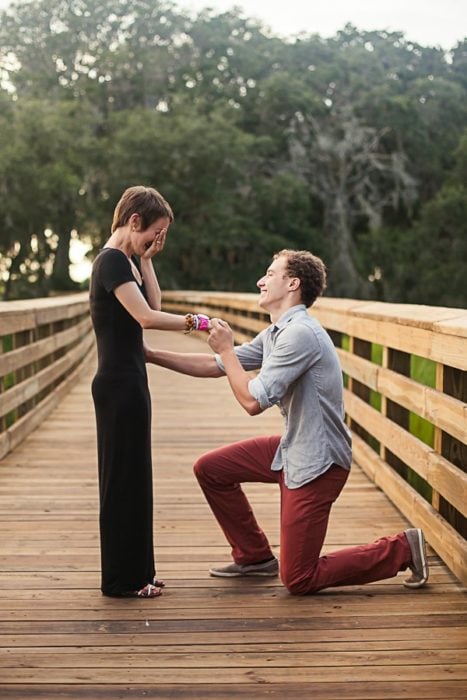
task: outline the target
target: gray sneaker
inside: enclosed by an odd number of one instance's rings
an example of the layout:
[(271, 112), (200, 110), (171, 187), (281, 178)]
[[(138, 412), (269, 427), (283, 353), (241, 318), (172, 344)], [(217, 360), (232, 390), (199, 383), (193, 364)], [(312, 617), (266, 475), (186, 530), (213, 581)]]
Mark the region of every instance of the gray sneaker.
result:
[(256, 564), (244, 565), (233, 563), (223, 567), (214, 567), (209, 570), (211, 576), (228, 578), (233, 577), (258, 576), (263, 577), (273, 577), (278, 575), (279, 568), (277, 559), (275, 558), (268, 561)]
[(405, 587), (412, 588), (419, 588), (425, 585), (428, 579), (429, 571), (426, 553), (425, 539), (422, 530), (417, 528), (413, 528), (403, 531), (409, 543), (412, 556), (412, 561), (409, 567), (413, 574), (403, 582)]

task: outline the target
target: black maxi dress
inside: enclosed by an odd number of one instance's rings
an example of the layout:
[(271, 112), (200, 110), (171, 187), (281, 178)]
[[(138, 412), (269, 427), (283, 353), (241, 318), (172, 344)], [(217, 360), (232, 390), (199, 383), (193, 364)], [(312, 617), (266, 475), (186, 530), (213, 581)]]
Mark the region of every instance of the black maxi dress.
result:
[[(143, 348), (143, 336), (141, 327), (119, 302), (112, 291), (121, 284), (135, 280), (129, 260), (123, 252), (117, 249), (103, 248), (94, 261), (90, 289), (91, 316), (97, 340), (98, 368), (92, 383), (92, 392), (96, 416), (100, 509), (101, 568), (102, 572), (101, 589), (105, 595), (117, 596), (141, 589), (154, 578), (152, 469), (151, 452), (151, 406)], [(144, 284), (140, 288), (144, 295)]]

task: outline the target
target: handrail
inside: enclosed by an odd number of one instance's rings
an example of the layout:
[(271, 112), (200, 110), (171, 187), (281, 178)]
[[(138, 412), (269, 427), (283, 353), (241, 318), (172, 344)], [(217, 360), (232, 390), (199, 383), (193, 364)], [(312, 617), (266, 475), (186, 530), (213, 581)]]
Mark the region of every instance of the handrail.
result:
[[(354, 460), (386, 494), (413, 525), (423, 528), (430, 544), (459, 579), (467, 584), (467, 379), (467, 310), (458, 309), (340, 299), (321, 298), (310, 311), (328, 331), (337, 347), (345, 379), (345, 406), (348, 423), (353, 433)], [(269, 317), (257, 307), (257, 295), (213, 292), (183, 291), (164, 293), (163, 310), (185, 313), (193, 310), (220, 317), (229, 322), (235, 332), (236, 343), (246, 341), (269, 324)]]
[(52, 298), (4, 302), (0, 302), (0, 459), (9, 452), (40, 424), (80, 376), (83, 362), (93, 347), (93, 336), (89, 312), (89, 305), (87, 293)]

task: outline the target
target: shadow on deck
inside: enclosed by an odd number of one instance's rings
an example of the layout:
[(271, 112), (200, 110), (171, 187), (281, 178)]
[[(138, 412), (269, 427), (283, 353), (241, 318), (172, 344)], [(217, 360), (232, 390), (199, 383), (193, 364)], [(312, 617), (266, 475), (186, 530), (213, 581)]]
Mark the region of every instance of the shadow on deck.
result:
[[(100, 595), (94, 414), (90, 394), (91, 370), (41, 426), (3, 460), (0, 470), (0, 517), (2, 533), (0, 579), (0, 696), (4, 698), (194, 698), (207, 699), (309, 697), (321, 699), (404, 698), (465, 698), (467, 694), (467, 644), (465, 590), (434, 553), (430, 553), (431, 584), (421, 591), (407, 591), (398, 578), (362, 587), (335, 589), (305, 598), (291, 597), (278, 581), (233, 581), (208, 578), (209, 565), (229, 561), (229, 549), (196, 484), (191, 465), (201, 452), (237, 439), (281, 431), (281, 417), (275, 409), (253, 419), (244, 414), (233, 399), (226, 380), (195, 380), (151, 367), (155, 477), (157, 573), (167, 581), (163, 597), (149, 601), (107, 599)], [(397, 510), (357, 467), (333, 510), (325, 550), (366, 542), (408, 526)], [(246, 490), (275, 551), (278, 547), (278, 495), (274, 486), (250, 485)], [(158, 345), (202, 352), (204, 341), (168, 333), (156, 335)]]

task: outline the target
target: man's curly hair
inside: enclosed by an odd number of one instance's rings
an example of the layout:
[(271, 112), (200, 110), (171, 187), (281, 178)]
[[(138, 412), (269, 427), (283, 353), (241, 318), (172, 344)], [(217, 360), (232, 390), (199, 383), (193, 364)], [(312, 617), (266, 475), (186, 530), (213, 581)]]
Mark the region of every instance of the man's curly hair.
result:
[(288, 276), (300, 279), (301, 298), (303, 303), (307, 307), (311, 306), (318, 297), (323, 293), (326, 288), (326, 269), (322, 260), (308, 251), (284, 249), (274, 255), (274, 259), (283, 256), (287, 258), (287, 272)]

